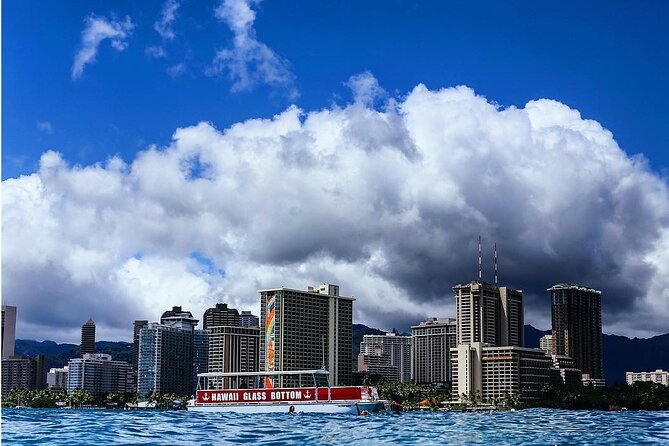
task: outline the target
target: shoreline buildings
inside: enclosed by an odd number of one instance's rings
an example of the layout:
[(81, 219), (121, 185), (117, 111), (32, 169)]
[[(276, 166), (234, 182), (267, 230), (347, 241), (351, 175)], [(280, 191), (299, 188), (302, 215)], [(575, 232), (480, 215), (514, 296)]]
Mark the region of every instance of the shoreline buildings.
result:
[(61, 368), (51, 368), (47, 375), (47, 385), (50, 390), (68, 390), (68, 376), (69, 370), (68, 366), (65, 366)]
[[(330, 372), (330, 380), (333, 385), (351, 385), (352, 379), (352, 308), (355, 298), (340, 296), (338, 285), (324, 284), (316, 287), (310, 287), (305, 291), (282, 287), (259, 290), (261, 305), (260, 369), (264, 371), (283, 371), (319, 369), (323, 367)], [(290, 376), (285, 376), (282, 383), (266, 383), (271, 386), (275, 384), (283, 386), (297, 385)]]
[(364, 335), (360, 347), (360, 352), (358, 356), (358, 371), (373, 374), (378, 374), (390, 380), (406, 383), (411, 382), (411, 336), (402, 336), (395, 333), (387, 333), (384, 335)]
[(506, 287), (501, 287), (481, 281), (473, 281), (465, 285), (460, 284), (453, 287), (455, 293), (456, 307), (457, 343), (462, 344), (481, 342), (491, 346), (524, 345), (524, 321), (522, 297), (522, 290), (516, 290)]
[(457, 346), (450, 350), (452, 366), (452, 393), (462, 400), (474, 398), (478, 395), (483, 400), (493, 401), (511, 393), (518, 394), (524, 400), (539, 398), (542, 387), (550, 381), (551, 358), (542, 349), (524, 348), (524, 323), (522, 291), (483, 282), (479, 273), (479, 280), (453, 286), (456, 302), (456, 328)]
[[(249, 311), (240, 313), (235, 308), (229, 308), (225, 303), (217, 303), (214, 307), (206, 310), (203, 317), (204, 325), (208, 338), (208, 347), (207, 351), (208, 361), (207, 371), (228, 373), (233, 372), (257, 372), (259, 368), (260, 330), (259, 326), (249, 324), (249, 316), (258, 320), (257, 316), (253, 316)], [(230, 384), (224, 382), (216, 384), (220, 386)], [(249, 383), (239, 383), (244, 386)]]
[(47, 376), (48, 372), (47, 365), (47, 357), (44, 355), (38, 355), (33, 358), (25, 356), (13, 356), (7, 359), (2, 359), (2, 386), (1, 384), (2, 393), (6, 393), (15, 388), (23, 388), (31, 390), (38, 390), (47, 388)]
[(182, 310), (181, 306), (175, 306), (170, 310), (164, 312), (159, 323), (150, 323), (147, 327), (140, 329), (137, 391), (143, 398), (150, 392), (173, 393), (177, 395), (189, 396), (193, 394), (196, 377), (194, 373), (194, 333), (198, 320), (194, 319), (191, 312)]
[(86, 353), (80, 358), (76, 358), (69, 360), (67, 368), (67, 389), (68, 393), (72, 393), (77, 389), (87, 391), (93, 394), (102, 394), (112, 392), (119, 392), (124, 393), (128, 391), (128, 378), (131, 372), (131, 365), (126, 362), (113, 360), (111, 355), (98, 353)]
[(567, 356), (573, 359), (575, 367), (581, 370), (584, 382), (590, 383), (594, 385), (604, 385), (603, 372), (602, 345), (601, 296), (601, 291), (577, 285), (560, 283), (548, 289), (551, 297), (552, 337), (552, 355)]
[(450, 349), (457, 346), (456, 321), (451, 318), (429, 318), (417, 325), (411, 327), (412, 332), (411, 339), (412, 344), (411, 348), (412, 378), (417, 384), (434, 384), (446, 388), (450, 388), (452, 379)]

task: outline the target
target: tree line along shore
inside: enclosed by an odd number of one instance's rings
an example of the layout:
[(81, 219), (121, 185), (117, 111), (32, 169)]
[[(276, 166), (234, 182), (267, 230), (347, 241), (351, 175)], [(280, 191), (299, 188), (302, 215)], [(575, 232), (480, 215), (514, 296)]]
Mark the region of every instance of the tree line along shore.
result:
[[(494, 400), (488, 400), (481, 398), (480, 394), (462, 395), (457, 403), (444, 404), (459, 399), (452, 395), (450, 391), (432, 386), (412, 383), (401, 383), (373, 377), (368, 377), (365, 381), (365, 385), (375, 385), (378, 389), (380, 397), (387, 400), (403, 410), (438, 410), (447, 407), (453, 410), (464, 410), (482, 408), (504, 410), (529, 408), (533, 407), (576, 410), (669, 410), (669, 387), (651, 382), (638, 382), (632, 385), (618, 384), (611, 387), (595, 387), (589, 386), (575, 387), (546, 385), (543, 392), (543, 398), (529, 402), (521, 400), (518, 394), (509, 394)], [(92, 394), (78, 389), (69, 394), (63, 390), (39, 390), (13, 389), (2, 397), (2, 407), (21, 407), (46, 408), (69, 407), (73, 408), (94, 407), (123, 409), (136, 407), (140, 396), (135, 393), (120, 393)], [(150, 393), (144, 400), (154, 407), (164, 409), (183, 408), (189, 397), (175, 394)]]

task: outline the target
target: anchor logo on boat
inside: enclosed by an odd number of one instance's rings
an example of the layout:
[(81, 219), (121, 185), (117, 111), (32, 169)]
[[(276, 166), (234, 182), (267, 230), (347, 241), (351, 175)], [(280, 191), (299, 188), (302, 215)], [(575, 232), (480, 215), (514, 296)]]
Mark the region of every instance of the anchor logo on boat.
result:
[(305, 394), (305, 398), (310, 399), (311, 397), (310, 391), (308, 389)]
[(208, 393), (205, 393), (202, 398), (203, 398), (204, 401), (209, 401), (210, 398)]

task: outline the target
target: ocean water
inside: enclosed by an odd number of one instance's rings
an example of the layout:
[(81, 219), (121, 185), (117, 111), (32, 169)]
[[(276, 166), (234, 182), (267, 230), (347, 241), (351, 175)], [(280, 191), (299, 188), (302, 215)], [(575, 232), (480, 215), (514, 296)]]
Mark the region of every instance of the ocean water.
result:
[(423, 445), (452, 444), (533, 445), (620, 444), (624, 445), (655, 444), (669, 445), (669, 412), (628, 411), (624, 412), (574, 411), (535, 409), (512, 412), (479, 413), (431, 412), (414, 412), (397, 415), (373, 415), (364, 417), (351, 415), (285, 414), (251, 415), (178, 411), (133, 411), (40, 409), (2, 409), (2, 445), (42, 444), (57, 445), (100, 445), (115, 444), (138, 445), (212, 445), (245, 443), (259, 445), (365, 445), (388, 444)]

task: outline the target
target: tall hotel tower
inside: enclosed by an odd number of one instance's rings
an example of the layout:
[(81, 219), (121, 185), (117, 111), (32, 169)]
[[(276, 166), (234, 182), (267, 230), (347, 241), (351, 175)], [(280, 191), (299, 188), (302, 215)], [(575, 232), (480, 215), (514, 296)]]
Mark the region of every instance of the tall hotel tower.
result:
[(453, 288), (456, 300), (457, 344), (468, 344), (476, 342), (482, 342), (494, 346), (517, 346), (522, 347), (524, 343), (524, 319), (523, 312), (522, 291), (487, 283), (482, 281), (474, 281), (464, 285), (457, 285)]
[(552, 347), (554, 355), (562, 355), (571, 357), (574, 361), (575, 367), (581, 369), (582, 373), (593, 380), (603, 380), (602, 359), (601, 291), (581, 286), (569, 284), (559, 284), (547, 289), (551, 293), (552, 323)]
[(95, 336), (96, 328), (95, 323), (91, 318), (87, 322), (82, 325), (81, 332), (81, 343), (80, 345), (81, 355), (88, 353), (95, 353)]
[[(352, 313), (353, 297), (339, 296), (339, 286), (327, 284), (316, 287), (308, 287), (308, 291), (303, 291), (281, 287), (271, 289), (259, 290), (261, 302), (260, 371), (284, 371), (318, 369), (325, 367), (330, 373), (330, 380), (333, 385), (350, 385), (352, 380)], [(283, 376), (283, 383), (266, 383), (270, 385), (299, 385), (290, 381), (291, 376)]]

